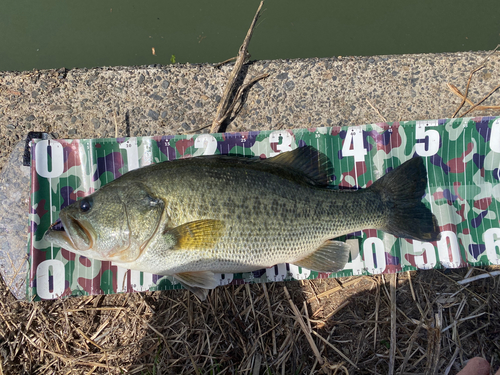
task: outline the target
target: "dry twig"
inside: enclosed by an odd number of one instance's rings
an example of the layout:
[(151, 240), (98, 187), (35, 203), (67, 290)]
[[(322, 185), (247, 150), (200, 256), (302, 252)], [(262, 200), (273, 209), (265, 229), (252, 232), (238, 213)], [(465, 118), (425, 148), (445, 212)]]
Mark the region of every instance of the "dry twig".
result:
[(386, 118), (382, 115), (378, 109), (366, 98), (366, 101), (379, 116), (383, 121), (383, 122), (387, 122)]
[[(459, 106), (451, 118), (455, 118), (458, 113), (468, 99), (467, 98), (472, 77), (475, 73), (485, 67), (486, 62), (493, 53), (500, 47), (499, 43), (494, 50), (490, 52), (480, 64), (470, 72), (466, 87), (465, 95), (462, 95), (463, 99)], [(482, 100), (474, 105), (467, 112), (459, 117), (462, 117), (474, 110), (481, 103), (495, 91), (498, 87), (493, 90)], [(453, 89), (450, 90), (456, 94)], [(447, 85), (450, 87), (450, 84)]]
[(465, 116), (474, 110), (482, 103), (488, 98), (497, 90), (500, 88), (500, 84), (493, 89), (485, 96), (478, 102), (475, 104), (468, 110), (459, 117), (463, 117)]
[(389, 361), (389, 375), (394, 375), (394, 369), (396, 350), (396, 292), (397, 274), (392, 274), (388, 277), (390, 277), (390, 300), (391, 322), (390, 350)]
[(286, 297), (295, 316), (296, 321), (300, 326), (316, 357), (318, 363), (323, 364), (323, 360), (315, 343), (312, 338), (311, 333), (308, 329), (304, 322), (303, 318), (298, 309), (291, 299), (291, 297), (285, 285), (283, 288)]
[(214, 119), (212, 123), (210, 132), (213, 133), (219, 132), (222, 124), (230, 114), (229, 108), (234, 108), (234, 104), (230, 103), (231, 96), (234, 90), (236, 80), (240, 72), (247, 57), (247, 49), (256, 23), (259, 17), (262, 6), (264, 1), (261, 2), (251, 24), (243, 43), (240, 48), (234, 67), (230, 75), (220, 102)]

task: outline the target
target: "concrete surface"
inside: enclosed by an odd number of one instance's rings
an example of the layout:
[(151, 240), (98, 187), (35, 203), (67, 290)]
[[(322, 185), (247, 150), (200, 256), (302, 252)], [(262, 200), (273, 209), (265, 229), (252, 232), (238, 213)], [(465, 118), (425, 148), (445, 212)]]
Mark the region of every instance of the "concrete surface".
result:
[[(81, 138), (114, 137), (116, 125), (119, 136), (140, 136), (162, 134), (175, 134), (193, 131), (211, 123), (232, 65), (216, 69), (211, 65), (176, 64), (164, 66), (124, 67), (107, 67), (91, 69), (53, 70), (0, 73), (0, 168), (16, 143), (32, 130), (55, 133), (58, 138)], [(451, 82), (464, 92), (469, 72), (484, 60), (487, 52), (360, 57), (337, 57), (326, 59), (280, 60), (252, 62), (245, 67), (247, 79), (266, 72), (271, 76), (257, 83), (249, 92), (245, 106), (227, 131), (241, 131), (372, 123), (381, 121), (379, 115), (371, 108), (366, 99), (376, 106), (388, 121), (444, 118), (451, 117), (461, 100), (447, 90), (446, 83)], [(474, 75), (469, 96), (475, 103), (500, 82), (500, 51), (489, 57), (486, 67)], [(485, 104), (500, 105), (500, 92), (496, 92)], [(499, 115), (500, 111), (488, 110), (473, 115)]]

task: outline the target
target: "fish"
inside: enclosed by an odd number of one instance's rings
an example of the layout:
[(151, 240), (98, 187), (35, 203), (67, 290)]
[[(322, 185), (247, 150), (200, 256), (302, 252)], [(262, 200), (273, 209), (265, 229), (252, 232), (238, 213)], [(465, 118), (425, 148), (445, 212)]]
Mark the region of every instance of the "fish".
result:
[(349, 258), (350, 246), (336, 237), (366, 229), (377, 229), (398, 237), (428, 242), (440, 239), (440, 229), (436, 217), (422, 201), (427, 184), (427, 171), (421, 157), (414, 157), (384, 175), (368, 187), (355, 190), (331, 188), (333, 166), (327, 156), (309, 145), (265, 159), (219, 155), (193, 157), (155, 164), (130, 171), (78, 201), (60, 210), (59, 220), (46, 231), (44, 238), (53, 244), (85, 257), (112, 262), (123, 267), (160, 275), (170, 275), (202, 300), (220, 283), (216, 273), (237, 273), (254, 271), (282, 263), (288, 263), (319, 272), (336, 272), (343, 269)]

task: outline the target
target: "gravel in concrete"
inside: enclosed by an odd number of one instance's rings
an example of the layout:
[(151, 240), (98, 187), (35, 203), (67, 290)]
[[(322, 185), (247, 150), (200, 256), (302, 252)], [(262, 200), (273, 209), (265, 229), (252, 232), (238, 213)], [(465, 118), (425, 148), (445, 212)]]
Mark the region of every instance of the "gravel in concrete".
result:
[[(183, 133), (196, 130), (211, 123), (232, 65), (216, 69), (211, 65), (176, 64), (165, 66), (123, 67), (107, 67), (91, 69), (53, 70), (0, 73), (0, 168), (15, 144), (31, 130), (51, 132), (62, 138), (81, 138), (114, 137), (116, 127), (120, 136), (139, 136)], [(373, 123), (382, 121), (366, 100), (368, 99), (388, 121), (447, 118), (453, 114), (461, 100), (447, 90), (446, 83), (451, 82), (464, 92), (469, 72), (485, 58), (486, 52), (460, 53), (336, 58), (318, 59), (258, 61), (245, 66), (247, 80), (266, 71), (270, 77), (257, 83), (249, 92), (245, 105), (227, 131), (240, 131)], [(500, 82), (500, 52), (490, 57), (485, 68), (474, 75), (469, 96), (475, 103)], [(486, 104), (500, 104), (500, 93), (495, 93)], [(474, 115), (499, 115), (499, 111), (474, 112)]]

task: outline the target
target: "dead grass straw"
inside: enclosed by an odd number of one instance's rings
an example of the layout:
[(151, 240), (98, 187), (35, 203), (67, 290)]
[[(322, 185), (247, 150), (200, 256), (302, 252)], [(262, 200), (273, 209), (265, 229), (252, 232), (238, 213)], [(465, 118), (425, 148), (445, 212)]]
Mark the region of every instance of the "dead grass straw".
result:
[[(151, 292), (90, 297), (77, 297), (61, 300), (31, 303), (15, 301), (4, 284), (0, 282), (0, 343), (1, 369), (3, 374), (225, 374), (346, 374), (387, 374), (393, 367), (396, 374), (457, 373), (467, 360), (475, 356), (484, 356), (498, 367), (500, 355), (500, 278), (496, 273), (500, 267), (490, 267), (489, 276), (460, 286), (459, 281), (482, 274), (485, 270), (425, 271), (400, 274), (387, 288), (381, 276), (258, 285), (221, 287), (211, 292), (207, 301), (202, 303), (186, 291)], [(392, 290), (397, 291), (396, 300), (392, 296)]]

